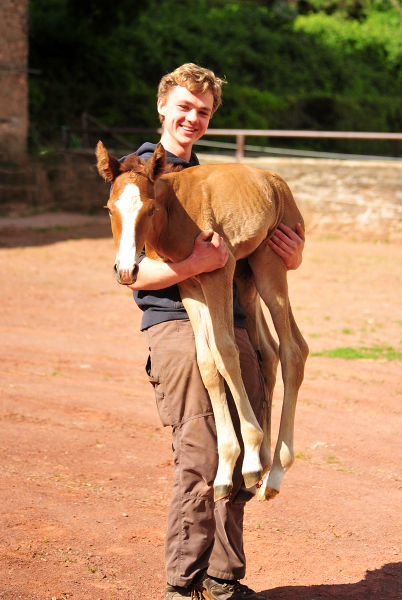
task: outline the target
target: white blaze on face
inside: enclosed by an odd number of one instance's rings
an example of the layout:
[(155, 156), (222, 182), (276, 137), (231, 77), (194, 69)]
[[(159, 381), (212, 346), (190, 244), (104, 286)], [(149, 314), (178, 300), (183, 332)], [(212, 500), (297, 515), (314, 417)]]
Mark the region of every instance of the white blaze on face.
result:
[(143, 204), (141, 200), (140, 193), (138, 186), (133, 183), (130, 183), (125, 186), (124, 190), (115, 204), (122, 216), (122, 231), (118, 253), (119, 271), (132, 271), (134, 266), (136, 249), (135, 244), (135, 222), (140, 209)]

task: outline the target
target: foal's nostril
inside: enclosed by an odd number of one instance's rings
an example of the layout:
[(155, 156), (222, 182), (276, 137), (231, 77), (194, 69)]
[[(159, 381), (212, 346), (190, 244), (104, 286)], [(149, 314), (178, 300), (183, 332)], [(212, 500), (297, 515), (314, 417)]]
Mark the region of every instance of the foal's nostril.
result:
[(118, 271), (117, 263), (115, 263), (113, 267), (114, 272), (117, 273)]
[(133, 269), (132, 276), (134, 281), (135, 281), (138, 273), (139, 268), (137, 264), (135, 264)]

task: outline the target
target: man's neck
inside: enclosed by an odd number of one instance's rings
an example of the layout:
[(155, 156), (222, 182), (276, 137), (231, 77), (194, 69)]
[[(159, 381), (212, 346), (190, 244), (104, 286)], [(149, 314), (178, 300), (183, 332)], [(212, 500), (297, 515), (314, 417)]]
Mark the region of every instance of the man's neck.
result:
[(160, 140), (165, 149), (165, 150), (186, 161), (190, 162), (191, 155), (192, 151), (192, 144), (184, 146), (184, 147), (169, 136), (162, 132), (161, 140)]

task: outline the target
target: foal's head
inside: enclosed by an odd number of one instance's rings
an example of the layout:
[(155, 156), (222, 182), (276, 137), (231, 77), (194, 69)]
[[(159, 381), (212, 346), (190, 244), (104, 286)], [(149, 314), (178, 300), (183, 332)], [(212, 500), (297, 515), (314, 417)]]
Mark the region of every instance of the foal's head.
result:
[(96, 150), (98, 173), (113, 185), (107, 205), (111, 221), (112, 230), (116, 249), (114, 269), (117, 280), (122, 284), (129, 285), (136, 281), (138, 269), (138, 258), (145, 243), (150, 227), (152, 218), (155, 208), (155, 196), (154, 185), (157, 179), (164, 173), (166, 161), (166, 154), (162, 144), (158, 144), (152, 158), (144, 164), (136, 155), (131, 155), (122, 163), (108, 153), (102, 142), (98, 142)]

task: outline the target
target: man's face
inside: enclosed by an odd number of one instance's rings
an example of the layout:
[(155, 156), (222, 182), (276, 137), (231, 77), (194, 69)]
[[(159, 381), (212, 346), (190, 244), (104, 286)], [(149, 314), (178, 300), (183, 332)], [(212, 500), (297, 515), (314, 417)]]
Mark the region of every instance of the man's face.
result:
[(167, 99), (162, 98), (158, 100), (158, 112), (165, 117), (164, 126), (164, 138), (168, 137), (172, 142), (177, 144), (183, 148), (190, 146), (204, 134), (208, 126), (212, 114), (213, 102), (213, 94), (209, 91), (199, 94), (194, 94), (182, 86), (176, 86), (169, 95)]

